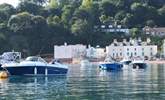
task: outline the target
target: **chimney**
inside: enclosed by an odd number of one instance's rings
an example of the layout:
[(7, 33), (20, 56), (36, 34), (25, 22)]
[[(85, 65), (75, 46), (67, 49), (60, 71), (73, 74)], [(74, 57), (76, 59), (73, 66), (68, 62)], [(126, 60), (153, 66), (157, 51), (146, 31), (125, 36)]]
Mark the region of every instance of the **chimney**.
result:
[(141, 37), (139, 37), (138, 40), (138, 42), (142, 42)]
[(128, 41), (125, 39), (123, 39), (123, 43), (126, 43)]
[(67, 46), (67, 43), (65, 41), (64, 46)]
[(117, 43), (117, 39), (114, 39), (113, 42), (116, 43)]

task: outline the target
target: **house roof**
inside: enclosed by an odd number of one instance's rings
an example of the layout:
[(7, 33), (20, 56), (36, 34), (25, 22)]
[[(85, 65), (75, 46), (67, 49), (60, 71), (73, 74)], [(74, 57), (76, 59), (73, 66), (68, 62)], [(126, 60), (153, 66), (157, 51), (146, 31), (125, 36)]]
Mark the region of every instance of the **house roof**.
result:
[(161, 27), (155, 28), (146, 27), (142, 29), (145, 31), (148, 32), (165, 32), (165, 27)]

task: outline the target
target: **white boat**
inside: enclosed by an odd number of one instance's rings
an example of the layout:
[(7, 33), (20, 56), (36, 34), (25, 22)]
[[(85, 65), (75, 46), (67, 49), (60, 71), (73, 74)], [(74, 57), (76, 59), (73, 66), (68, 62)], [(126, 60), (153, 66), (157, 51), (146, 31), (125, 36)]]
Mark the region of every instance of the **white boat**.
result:
[(9, 63), (19, 61), (21, 58), (21, 53), (19, 52), (4, 52), (0, 57), (0, 64)]
[(144, 69), (148, 66), (147, 65), (144, 60), (133, 60), (131, 64), (133, 69)]
[(121, 62), (121, 63), (125, 65), (129, 65), (132, 61), (131, 59), (125, 58), (119, 62)]
[(9, 74), (10, 75), (46, 75), (61, 74), (66, 74), (68, 70), (68, 66), (61, 64), (57, 62), (48, 63), (43, 59), (40, 57), (33, 56), (26, 58), (26, 60), (19, 63), (7, 63), (2, 65), (1, 67), (6, 70)]
[(125, 58), (119, 62), (121, 62), (122, 65), (123, 63), (123, 69), (129, 69), (130, 67), (130, 63), (131, 65), (132, 60), (127, 58)]

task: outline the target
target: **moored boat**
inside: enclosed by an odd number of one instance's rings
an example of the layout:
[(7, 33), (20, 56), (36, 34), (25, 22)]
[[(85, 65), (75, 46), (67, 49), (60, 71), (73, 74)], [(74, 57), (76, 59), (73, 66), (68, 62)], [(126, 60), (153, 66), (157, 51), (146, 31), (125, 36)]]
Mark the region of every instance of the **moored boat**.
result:
[(136, 60), (132, 61), (132, 68), (135, 69), (143, 69), (147, 68), (147, 65), (144, 60)]
[(116, 62), (111, 60), (108, 58), (106, 59), (105, 60), (105, 61), (100, 63), (99, 65), (99, 69), (100, 68), (104, 70), (122, 70), (123, 66), (124, 65), (119, 62)]
[(6, 70), (9, 74), (10, 75), (47, 75), (62, 74), (66, 74), (68, 70), (68, 66), (62, 64), (57, 62), (53, 62), (50, 64), (48, 63), (43, 59), (40, 57), (33, 56), (26, 58), (26, 60), (19, 63), (7, 63), (2, 65), (2, 68)]
[(125, 58), (119, 62), (121, 62), (121, 63), (125, 65), (129, 65), (132, 61), (131, 59)]

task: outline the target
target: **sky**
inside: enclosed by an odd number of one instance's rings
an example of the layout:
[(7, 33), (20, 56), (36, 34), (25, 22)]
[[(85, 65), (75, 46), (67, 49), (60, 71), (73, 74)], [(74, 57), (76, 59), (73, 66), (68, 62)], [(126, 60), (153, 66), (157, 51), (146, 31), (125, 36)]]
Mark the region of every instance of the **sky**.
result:
[(0, 4), (7, 3), (13, 5), (15, 7), (18, 5), (19, 1), (20, 0), (0, 0)]

